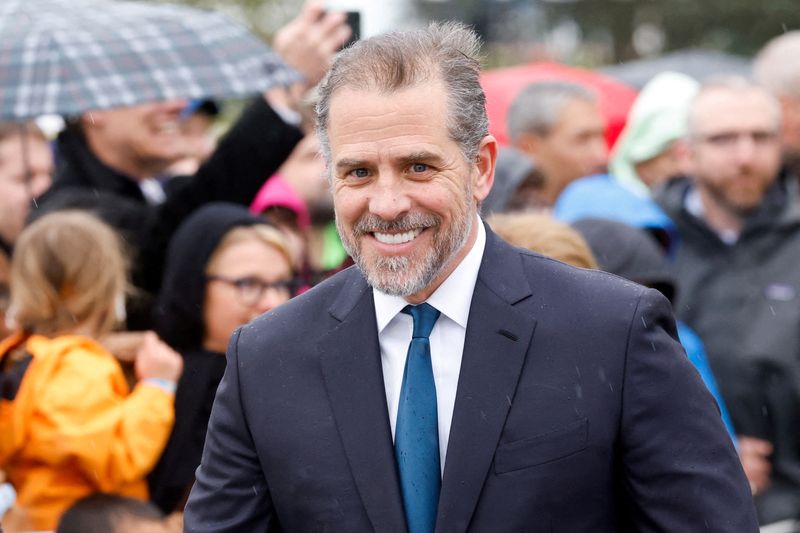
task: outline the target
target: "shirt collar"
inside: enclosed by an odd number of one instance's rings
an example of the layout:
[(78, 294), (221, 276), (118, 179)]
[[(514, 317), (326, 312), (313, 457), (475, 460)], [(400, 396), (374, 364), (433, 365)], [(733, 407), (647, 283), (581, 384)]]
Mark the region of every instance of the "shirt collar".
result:
[[(486, 241), (486, 233), (482, 221), (476, 216), (475, 223), (478, 230), (476, 240), (471, 249), (457, 267), (445, 280), (428, 299), (427, 302), (453, 321), (466, 328), (472, 297), (480, 268)], [(378, 329), (379, 334), (408, 303), (403, 297), (389, 295), (373, 289), (374, 302)]]
[(164, 203), (166, 199), (166, 194), (162, 185), (155, 179), (151, 178), (147, 178), (139, 181), (138, 182), (139, 187), (147, 203), (151, 205), (158, 205)]
[[(684, 198), (684, 207), (688, 213), (700, 220), (705, 220), (705, 211), (700, 194), (696, 187), (691, 187)], [(718, 231), (709, 227), (720, 239), (724, 243), (728, 245), (734, 245), (739, 237), (739, 232), (732, 230)]]

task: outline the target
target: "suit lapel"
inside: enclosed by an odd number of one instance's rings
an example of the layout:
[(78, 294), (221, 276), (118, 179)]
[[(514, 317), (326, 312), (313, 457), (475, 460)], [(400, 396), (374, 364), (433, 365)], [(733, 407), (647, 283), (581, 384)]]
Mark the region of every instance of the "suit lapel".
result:
[(337, 425), (354, 479), (368, 515), (376, 532), (405, 531), (405, 520), (395, 463), (393, 446), (386, 402), (374, 307), (371, 291), (356, 269), (351, 269), (351, 278), (329, 312), (342, 323), (325, 337), (319, 345), (323, 375)]
[(465, 531), (473, 513), (493, 458), (517, 385), (535, 327), (535, 319), (515, 309), (513, 305), (531, 294), (523, 268), (520, 254), (497, 238), (487, 229), (487, 243), (471, 306), (448, 446), (437, 520), (437, 532)]

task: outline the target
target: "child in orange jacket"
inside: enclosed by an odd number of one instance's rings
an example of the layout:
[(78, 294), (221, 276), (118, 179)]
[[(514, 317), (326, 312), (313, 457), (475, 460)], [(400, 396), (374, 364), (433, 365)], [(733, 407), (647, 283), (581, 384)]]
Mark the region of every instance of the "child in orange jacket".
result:
[(134, 363), (139, 381), (131, 393), (117, 360), (95, 340), (112, 329), (124, 317), (125, 263), (118, 238), (110, 228), (88, 213), (64, 211), (44, 216), (24, 231), (15, 248), (11, 273), (11, 312), (19, 333), (0, 344), (0, 363), (4, 379), (3, 393), (0, 402), (0, 465), (18, 492), (13, 518), (30, 530), (54, 530), (61, 514), (77, 500), (100, 490), (144, 499), (148, 496), (144, 478), (158, 458), (166, 442), (174, 420), (174, 389), (182, 368), (181, 358), (152, 333), (147, 335)]

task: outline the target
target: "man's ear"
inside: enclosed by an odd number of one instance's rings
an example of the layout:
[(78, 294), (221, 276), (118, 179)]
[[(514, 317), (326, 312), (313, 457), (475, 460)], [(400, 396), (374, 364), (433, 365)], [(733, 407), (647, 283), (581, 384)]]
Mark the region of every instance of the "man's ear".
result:
[(535, 157), (540, 152), (543, 139), (541, 135), (533, 132), (521, 132), (514, 144), (515, 148), (527, 154)]
[(700, 148), (700, 140), (691, 137), (687, 137), (685, 144), (685, 160), (684, 160), (686, 175), (693, 176), (696, 171), (696, 163)]
[(779, 99), (781, 108), (782, 126), (784, 138), (791, 139), (796, 142), (799, 136), (800, 128), (800, 102), (797, 98), (785, 96)]
[(473, 182), (473, 196), (479, 203), (484, 200), (491, 190), (494, 180), (494, 175), (498, 149), (498, 143), (493, 136), (488, 135), (481, 140), (476, 158), (475, 165), (477, 170)]
[(685, 137), (672, 142), (668, 149), (674, 161), (679, 173), (682, 175), (691, 175), (691, 161), (692, 155), (689, 143)]

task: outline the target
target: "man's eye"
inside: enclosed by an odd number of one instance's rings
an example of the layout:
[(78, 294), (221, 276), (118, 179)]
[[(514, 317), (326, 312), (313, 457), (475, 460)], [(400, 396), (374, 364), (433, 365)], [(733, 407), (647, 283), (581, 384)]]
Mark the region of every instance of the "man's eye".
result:
[(365, 178), (369, 176), (369, 171), (366, 169), (362, 168), (358, 168), (351, 171), (350, 173), (353, 177), (360, 178)]
[(738, 138), (738, 133), (718, 133), (720, 134), (710, 135), (707, 139), (710, 144), (719, 146), (726, 145), (730, 145), (736, 142)]
[(428, 165), (421, 163), (416, 163), (411, 165), (411, 168), (412, 172), (417, 173), (421, 173), (425, 172), (429, 169)]
[(244, 278), (237, 280), (237, 284), (244, 289), (251, 289), (260, 286), (262, 283), (257, 278), (247, 277), (249, 278)]
[(755, 131), (751, 133), (754, 142), (759, 144), (763, 144), (770, 143), (775, 140), (777, 136), (774, 132), (764, 131)]

